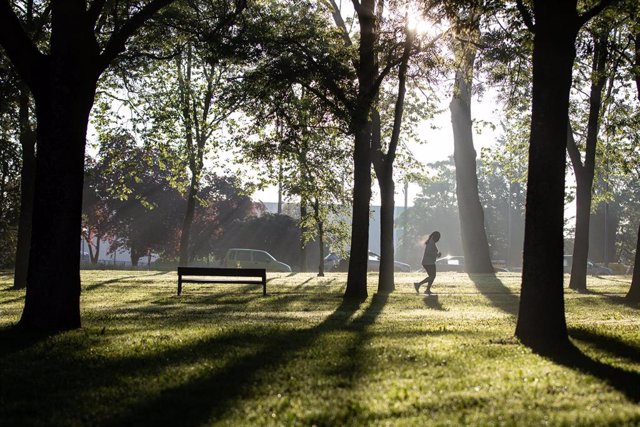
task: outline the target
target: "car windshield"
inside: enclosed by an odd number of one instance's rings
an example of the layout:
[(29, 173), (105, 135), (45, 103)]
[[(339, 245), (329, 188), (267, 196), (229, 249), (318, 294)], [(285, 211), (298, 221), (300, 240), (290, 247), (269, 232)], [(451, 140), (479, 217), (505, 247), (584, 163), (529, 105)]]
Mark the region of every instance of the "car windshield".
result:
[(273, 259), (268, 253), (264, 252), (254, 252), (254, 261), (264, 262), (268, 262), (272, 260)]

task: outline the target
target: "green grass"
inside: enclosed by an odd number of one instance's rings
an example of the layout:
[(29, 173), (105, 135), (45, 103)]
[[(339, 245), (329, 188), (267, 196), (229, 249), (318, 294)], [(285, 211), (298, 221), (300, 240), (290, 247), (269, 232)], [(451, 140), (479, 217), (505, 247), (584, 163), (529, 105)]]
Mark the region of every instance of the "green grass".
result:
[(630, 277), (589, 278), (590, 294), (566, 293), (567, 320), (572, 340), (580, 351), (570, 357), (549, 359), (531, 352), (514, 339), (520, 278), (504, 272), (495, 278), (441, 272), (434, 287), (437, 297), (416, 296), (412, 286), (420, 274), (398, 274), (396, 291), (389, 296), (375, 295), (376, 275), (370, 275), (370, 297), (360, 306), (342, 303), (346, 275), (333, 273), (322, 279), (312, 274), (271, 275), (266, 298), (259, 287), (240, 285), (185, 285), (182, 296), (177, 297), (175, 273), (115, 271), (84, 271), (82, 299), (83, 329), (45, 338), (25, 337), (10, 328), (19, 320), (25, 293), (9, 290), (12, 276), (0, 273), (0, 425), (187, 425), (305, 425), (328, 426), (355, 425), (640, 425), (640, 322), (637, 307), (625, 305), (622, 299), (629, 287)]

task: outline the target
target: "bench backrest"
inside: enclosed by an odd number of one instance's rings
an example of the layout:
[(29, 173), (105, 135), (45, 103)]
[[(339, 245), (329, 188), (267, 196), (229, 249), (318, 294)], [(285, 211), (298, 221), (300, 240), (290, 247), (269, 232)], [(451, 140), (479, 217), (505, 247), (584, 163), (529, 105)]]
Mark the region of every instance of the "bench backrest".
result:
[(201, 275), (241, 277), (261, 277), (266, 274), (266, 270), (259, 268), (219, 268), (197, 267), (178, 267), (178, 275)]

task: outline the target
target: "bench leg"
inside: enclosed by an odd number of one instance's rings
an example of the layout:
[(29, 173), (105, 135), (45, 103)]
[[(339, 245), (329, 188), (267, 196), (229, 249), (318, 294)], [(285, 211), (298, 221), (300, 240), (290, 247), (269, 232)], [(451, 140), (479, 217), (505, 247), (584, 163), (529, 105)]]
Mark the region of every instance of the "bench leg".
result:
[(182, 287), (182, 278), (183, 277), (179, 276), (178, 281), (177, 295), (181, 295)]
[(263, 290), (263, 296), (265, 296), (267, 295), (266, 286), (266, 274), (263, 274), (262, 278)]

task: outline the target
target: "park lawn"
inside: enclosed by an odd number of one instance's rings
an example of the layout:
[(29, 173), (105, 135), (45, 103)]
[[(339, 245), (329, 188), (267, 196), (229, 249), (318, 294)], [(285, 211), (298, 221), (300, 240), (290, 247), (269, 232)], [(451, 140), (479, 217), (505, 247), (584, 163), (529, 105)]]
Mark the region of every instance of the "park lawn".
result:
[(439, 273), (432, 298), (415, 294), (411, 283), (422, 277), (420, 273), (397, 274), (397, 290), (388, 296), (375, 294), (377, 275), (370, 275), (370, 297), (360, 305), (343, 303), (346, 275), (282, 274), (270, 275), (267, 298), (261, 295), (261, 288), (244, 285), (185, 285), (182, 296), (176, 296), (176, 273), (133, 271), (83, 271), (82, 329), (50, 337), (25, 337), (10, 328), (19, 320), (25, 293), (10, 290), (11, 274), (0, 274), (0, 425), (159, 425), (305, 425), (328, 426), (357, 425), (640, 425), (640, 320), (637, 306), (625, 305), (622, 299), (630, 285), (630, 276), (589, 277), (590, 294), (565, 293), (567, 320), (572, 340), (580, 351), (572, 357), (550, 359), (533, 353), (514, 339), (520, 278), (514, 273), (472, 277), (457, 273)]

